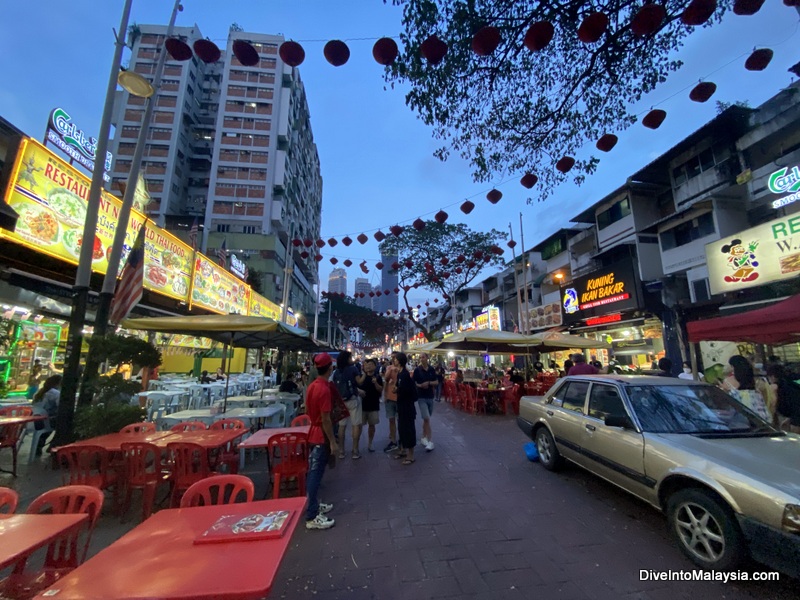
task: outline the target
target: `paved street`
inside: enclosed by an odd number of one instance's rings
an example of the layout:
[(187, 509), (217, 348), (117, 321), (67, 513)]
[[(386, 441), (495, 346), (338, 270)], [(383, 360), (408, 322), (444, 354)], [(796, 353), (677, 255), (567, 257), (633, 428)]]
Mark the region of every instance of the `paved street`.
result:
[[(637, 599), (724, 598), (728, 600), (797, 598), (796, 581), (741, 583), (691, 583), (639, 582), (639, 569), (674, 570), (692, 568), (669, 539), (662, 515), (603, 481), (573, 467), (557, 475), (527, 461), (521, 448), (526, 441), (511, 417), (468, 415), (441, 403), (434, 415), (435, 452), (418, 454), (416, 464), (406, 467), (379, 451), (357, 461), (347, 458), (326, 474), (322, 498), (335, 504), (336, 527), (325, 532), (298, 529), (270, 597), (296, 600), (425, 598), (450, 599)], [(9, 485), (21, 491), (21, 511), (40, 492), (60, 484), (60, 473), (51, 471), (43, 461), (27, 467), (27, 442), (17, 480), (0, 473), (0, 485)], [(135, 504), (124, 524), (106, 509), (95, 532), (90, 554), (94, 554), (135, 525), (139, 515)], [(266, 493), (265, 457), (261, 455), (244, 471), (254, 479), (258, 498)], [(388, 426), (381, 422), (376, 445), (384, 447)], [(0, 467), (9, 467), (10, 452), (0, 454)]]

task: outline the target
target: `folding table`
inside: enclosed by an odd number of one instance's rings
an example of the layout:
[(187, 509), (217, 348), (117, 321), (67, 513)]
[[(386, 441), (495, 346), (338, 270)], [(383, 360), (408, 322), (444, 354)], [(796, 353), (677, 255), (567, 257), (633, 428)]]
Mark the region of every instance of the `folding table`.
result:
[(246, 449), (261, 448), (261, 447), (268, 448), (270, 439), (275, 436), (287, 433), (303, 433), (307, 435), (310, 429), (310, 425), (300, 426), (262, 429), (258, 431), (239, 444), (240, 456), (240, 470), (244, 468), (244, 452)]
[(80, 527), (88, 518), (88, 514), (15, 514), (0, 517), (0, 571), (28, 557), (36, 551), (64, 534)]

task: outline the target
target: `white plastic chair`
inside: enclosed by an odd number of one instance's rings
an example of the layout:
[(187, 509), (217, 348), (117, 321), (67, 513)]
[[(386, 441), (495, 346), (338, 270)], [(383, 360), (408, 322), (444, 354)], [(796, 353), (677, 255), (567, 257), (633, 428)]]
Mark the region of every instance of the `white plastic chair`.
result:
[[(35, 454), (40, 440), (43, 435), (46, 439), (54, 431), (49, 418), (39, 422), (44, 423), (44, 428), (40, 430), (35, 430), (35, 422), (31, 422), (27, 423), (22, 438), (26, 433), (31, 435), (31, 445), (28, 460), (28, 464), (31, 464), (35, 458)], [(49, 416), (48, 415), (45, 409), (41, 407), (33, 407), (33, 415)]]
[(171, 399), (167, 394), (159, 393), (155, 393), (148, 396), (147, 421), (157, 422), (165, 413), (169, 415), (170, 403)]

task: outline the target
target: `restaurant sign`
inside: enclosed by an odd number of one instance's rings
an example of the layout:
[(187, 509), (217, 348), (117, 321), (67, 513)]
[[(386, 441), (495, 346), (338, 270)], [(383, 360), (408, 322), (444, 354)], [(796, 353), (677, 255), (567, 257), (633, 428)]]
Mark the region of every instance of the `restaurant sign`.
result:
[(220, 314), (232, 314), (247, 315), (250, 309), (250, 288), (202, 254), (198, 253), (195, 263), (194, 275), (190, 306), (199, 306)]
[[(87, 136), (71, 119), (70, 115), (63, 108), (54, 108), (50, 115), (46, 132), (46, 141), (50, 142), (60, 149), (91, 172), (94, 168), (97, 148), (97, 138)], [(104, 163), (104, 171), (110, 171), (113, 154), (107, 151)], [(104, 172), (104, 180), (109, 182), (109, 176)]]
[(641, 307), (641, 301), (637, 279), (631, 261), (622, 261), (604, 269), (576, 279), (568, 285), (561, 288), (562, 305), (565, 324), (573, 324), (584, 320), (611, 313), (616, 313)]
[(768, 189), (775, 194), (790, 194), (772, 202), (772, 208), (777, 209), (800, 200), (800, 167), (795, 166), (790, 169), (788, 167), (784, 167), (772, 173), (768, 179)]
[(234, 254), (231, 254), (229, 268), (232, 273), (238, 277), (244, 280), (246, 277), (246, 267), (245, 263)]
[(474, 329), (490, 329), (499, 331), (501, 329), (500, 320), (499, 308), (495, 306), (490, 306), (477, 315), (474, 320)]
[(705, 248), (709, 274), (710, 289), (712, 294), (718, 294), (796, 277), (800, 274), (800, 215), (791, 215), (776, 219), (708, 244)]

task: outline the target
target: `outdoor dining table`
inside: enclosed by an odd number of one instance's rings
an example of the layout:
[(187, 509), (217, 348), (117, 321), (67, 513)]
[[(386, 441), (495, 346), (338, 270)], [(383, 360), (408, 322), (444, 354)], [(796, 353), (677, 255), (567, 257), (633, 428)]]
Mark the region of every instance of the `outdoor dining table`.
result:
[(504, 412), (501, 401), (502, 394), (509, 388), (503, 387), (491, 387), (493, 388), (479, 386), (476, 390), (477, 395), (482, 396), (486, 399), (486, 413), (500, 413)]
[[(245, 600), (262, 598), (269, 594), (281, 563), (291, 542), (294, 530), (304, 519), (305, 497), (295, 497), (244, 503), (161, 510), (36, 597), (40, 599), (78, 600), (115, 598), (119, 600), (168, 599), (188, 599)], [(283, 535), (275, 538), (195, 544), (195, 540), (210, 528), (223, 515), (246, 517), (278, 510), (291, 511), (289, 523)]]
[[(307, 435), (310, 429), (309, 425), (299, 426), (261, 429), (239, 444), (240, 456), (240, 470), (244, 468), (244, 450), (249, 449), (268, 447), (272, 437), (287, 433), (303, 433)], [(269, 454), (268, 456), (268, 464), (269, 462)]]
[(121, 445), (124, 443), (155, 443), (161, 439), (171, 435), (170, 431), (158, 431), (156, 432), (114, 433), (108, 434), (74, 442), (62, 447), (76, 447), (89, 445), (102, 447), (105, 451), (110, 453), (121, 452)]
[(14, 514), (10, 515), (0, 515), (0, 571), (28, 557), (36, 551), (64, 534), (80, 527), (89, 516), (86, 514)]
[(25, 423), (43, 420), (50, 418), (45, 415), (33, 415), (8, 417), (4, 416), (0, 416), (0, 426), (7, 425), (25, 424)]

